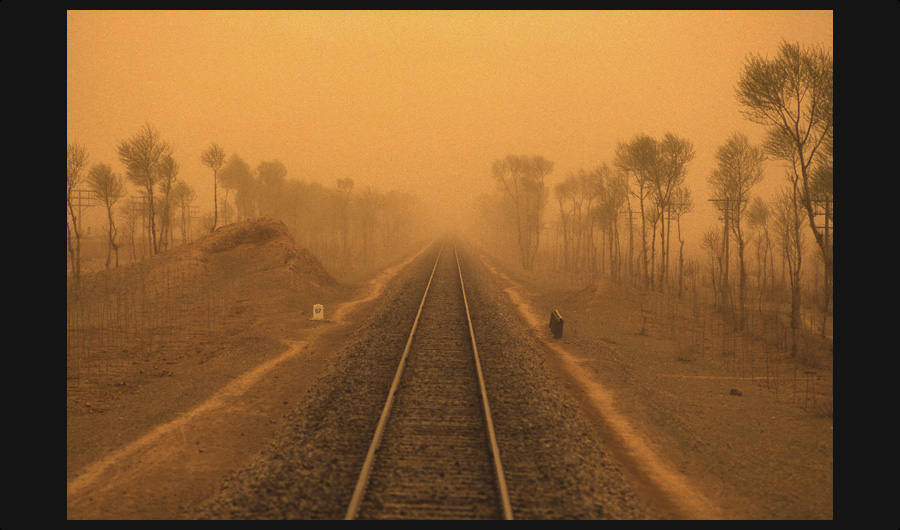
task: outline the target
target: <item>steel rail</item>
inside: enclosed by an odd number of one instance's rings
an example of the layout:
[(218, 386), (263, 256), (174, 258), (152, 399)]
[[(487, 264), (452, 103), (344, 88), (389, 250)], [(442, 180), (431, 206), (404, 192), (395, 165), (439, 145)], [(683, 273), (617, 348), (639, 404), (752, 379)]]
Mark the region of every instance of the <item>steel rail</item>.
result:
[(504, 519), (513, 520), (513, 514), (498, 444), (494, 428), (486, 389), (468, 304), (464, 284), (463, 277), (457, 251), (454, 246), (454, 252), (456, 259), (460, 282), (474, 357), (488, 434), (493, 460), (498, 489), (502, 506)]
[[(388, 396), (365, 459), (345, 516), (347, 520), (355, 519), (359, 512), (374, 463), (376, 453), (381, 441), (394, 401), (396, 392), (403, 374), (407, 359), (438, 264), (442, 254), (444, 245), (442, 244), (433, 268), (403, 353), (389, 391)], [(454, 246), (454, 251), (466, 315), (470, 339), (472, 344), (475, 364), (488, 437), (491, 450), (497, 487), (504, 519), (513, 520), (513, 514), (498, 444), (494, 428), (479, 356), (457, 251)]]
[(443, 250), (443, 243), (442, 243), (427, 285), (403, 353), (389, 391), (387, 399), (370, 445), (361, 471), (345, 516), (345, 520), (351, 520), (355, 518), (362, 502), (374, 462), (375, 452), (380, 444), (401, 378), (412, 343), (435, 272)]

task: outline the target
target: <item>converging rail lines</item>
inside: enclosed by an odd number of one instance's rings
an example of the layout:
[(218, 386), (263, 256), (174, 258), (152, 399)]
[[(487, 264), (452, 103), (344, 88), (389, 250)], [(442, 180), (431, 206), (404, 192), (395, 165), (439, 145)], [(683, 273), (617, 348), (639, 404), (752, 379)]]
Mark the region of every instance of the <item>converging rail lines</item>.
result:
[(434, 266), (346, 513), (346, 519), (369, 518), (512, 519), (513, 515), (492, 420), (457, 252), (444, 252), (446, 245), (442, 245)]

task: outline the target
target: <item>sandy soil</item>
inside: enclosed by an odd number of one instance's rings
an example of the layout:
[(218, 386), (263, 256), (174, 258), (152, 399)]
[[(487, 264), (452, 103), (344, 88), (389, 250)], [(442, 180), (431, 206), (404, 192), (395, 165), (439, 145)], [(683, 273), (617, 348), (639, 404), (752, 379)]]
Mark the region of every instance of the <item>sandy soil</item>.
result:
[[(574, 288), (526, 273), (515, 266), (481, 256), (487, 266), (505, 282), (506, 293), (572, 385), (582, 404), (609, 439), (615, 455), (626, 465), (632, 479), (660, 518), (706, 519), (833, 519), (833, 409), (812, 406), (783, 387), (780, 395), (765, 385), (765, 377), (735, 371), (734, 360), (706, 350), (685, 355), (683, 344), (667, 337), (639, 303), (640, 294), (602, 280), (586, 289)], [(549, 313), (556, 308), (565, 317), (564, 338), (555, 341), (548, 331)], [(830, 362), (818, 370), (818, 377), (833, 381)], [(820, 381), (819, 388), (829, 392), (831, 387)], [(757, 364), (756, 375), (764, 369)], [(648, 316), (650, 325), (641, 319)]]
[[(385, 285), (413, 256), (354, 286), (295, 292), (301, 300), (289, 311), (273, 302), (269, 288), (236, 293), (246, 309), (228, 321), (228, 332), (198, 353), (133, 364), (67, 390), (67, 519), (174, 519), (190, 517), (192, 507), (212, 494), (228, 472), (247, 463), (271, 437), (286, 414), (295, 407), (328, 364), (331, 355), (341, 347), (349, 332), (364, 319), (366, 310), (380, 294)], [(220, 256), (228, 263), (260, 254), (258, 245), (244, 241)], [(326, 321), (310, 321), (313, 303), (324, 302)], [(270, 264), (257, 264), (267, 277), (272, 275)], [(285, 242), (268, 240), (266, 253)], [(275, 288), (288, 288), (282, 280)]]
[[(755, 380), (736, 376), (727, 364), (710, 355), (699, 355), (688, 362), (679, 359), (678, 345), (654, 332), (639, 335), (641, 312), (632, 292), (610, 285), (588, 291), (550, 285), (485, 256), (482, 261), (505, 289), (510, 303), (546, 350), (547, 361), (567, 379), (569, 388), (657, 518), (833, 519), (833, 419), (784, 400)], [(174, 519), (192, 517), (194, 507), (213, 494), (230, 471), (244, 467), (259, 452), (322, 373), (354, 327), (361, 323), (384, 287), (412, 257), (353, 287), (307, 290), (296, 303), (263, 312), (264, 302), (243, 298), (247, 308), (229, 322), (229, 332), (200, 352), (158, 365), (139, 364), (126, 379), (121, 374), (67, 391), (67, 519)], [(551, 309), (559, 309), (566, 319), (564, 339), (552, 340), (545, 320)], [(308, 320), (314, 302), (325, 302), (327, 323)], [(232, 260), (254, 247), (246, 243), (233, 250)]]

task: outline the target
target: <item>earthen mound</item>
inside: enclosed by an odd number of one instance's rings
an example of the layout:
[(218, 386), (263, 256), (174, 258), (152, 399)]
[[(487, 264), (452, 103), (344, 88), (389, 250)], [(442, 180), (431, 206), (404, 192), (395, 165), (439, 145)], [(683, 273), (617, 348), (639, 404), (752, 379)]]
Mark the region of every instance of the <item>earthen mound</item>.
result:
[(318, 259), (307, 250), (296, 244), (284, 223), (274, 219), (262, 217), (231, 224), (217, 229), (214, 233), (197, 242), (206, 262), (214, 254), (233, 254), (242, 256), (248, 260), (240, 269), (252, 269), (254, 262), (265, 268), (275, 268), (281, 265), (293, 273), (294, 287), (306, 282), (318, 287), (335, 287), (339, 284), (327, 271)]

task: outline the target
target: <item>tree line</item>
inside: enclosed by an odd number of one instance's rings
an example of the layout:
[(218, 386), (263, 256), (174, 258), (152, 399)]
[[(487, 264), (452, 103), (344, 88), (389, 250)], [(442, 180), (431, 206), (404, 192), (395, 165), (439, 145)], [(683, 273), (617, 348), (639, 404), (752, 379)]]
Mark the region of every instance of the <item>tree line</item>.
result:
[[(745, 134), (735, 131), (715, 151), (716, 166), (706, 178), (712, 190), (709, 200), (719, 214), (719, 223), (706, 231), (701, 244), (709, 259), (707, 269), (717, 305), (735, 314), (737, 327), (742, 327), (748, 299), (751, 252), (755, 254), (757, 289), (764, 290), (773, 285), (776, 256), (780, 257), (791, 294), (791, 328), (799, 329), (802, 267), (807, 236), (812, 235), (822, 269), (823, 314), (833, 297), (833, 57), (821, 49), (783, 42), (775, 58), (748, 55), (734, 95), (746, 119), (765, 128), (766, 138), (762, 145), (752, 145)], [(675, 289), (681, 295), (686, 272), (681, 220), (695, 205), (685, 177), (696, 152), (690, 140), (668, 132), (659, 139), (641, 133), (617, 143), (613, 160), (568, 175), (552, 187), (556, 220), (545, 220), (551, 190), (546, 180), (554, 164), (538, 155), (509, 155), (493, 162), (491, 174), (498, 192), (480, 198), (480, 219), (493, 228), (486, 236), (515, 243), (523, 269), (532, 270), (543, 231), (551, 230), (554, 268), (563, 272), (593, 278), (603, 274), (618, 281), (629, 280), (651, 290)], [(783, 174), (778, 195), (767, 202), (752, 191), (764, 178), (764, 161), (771, 160)]]
[(136, 135), (119, 143), (116, 152), (126, 169), (125, 176), (115, 173), (109, 164), (101, 162), (90, 166), (85, 148), (76, 142), (67, 144), (67, 256), (72, 276), (78, 278), (81, 274), (81, 213), (86, 203), (84, 191), (106, 211), (107, 269), (119, 266), (119, 250), (125, 245), (133, 261), (162, 252), (176, 244), (190, 242), (197, 224), (204, 233), (213, 232), (219, 226), (260, 216), (271, 217), (285, 222), (295, 239), (330, 267), (346, 270), (356, 266), (372, 266), (412, 240), (419, 209), (418, 199), (407, 193), (378, 191), (369, 187), (355, 192), (353, 178), (337, 179), (334, 187), (289, 178), (287, 168), (278, 160), (261, 161), (254, 168), (237, 153), (229, 153), (216, 142), (199, 154), (200, 161), (210, 169), (214, 193), (212, 212), (197, 217), (196, 192), (180, 175), (180, 169), (171, 147), (151, 124), (145, 124)]

